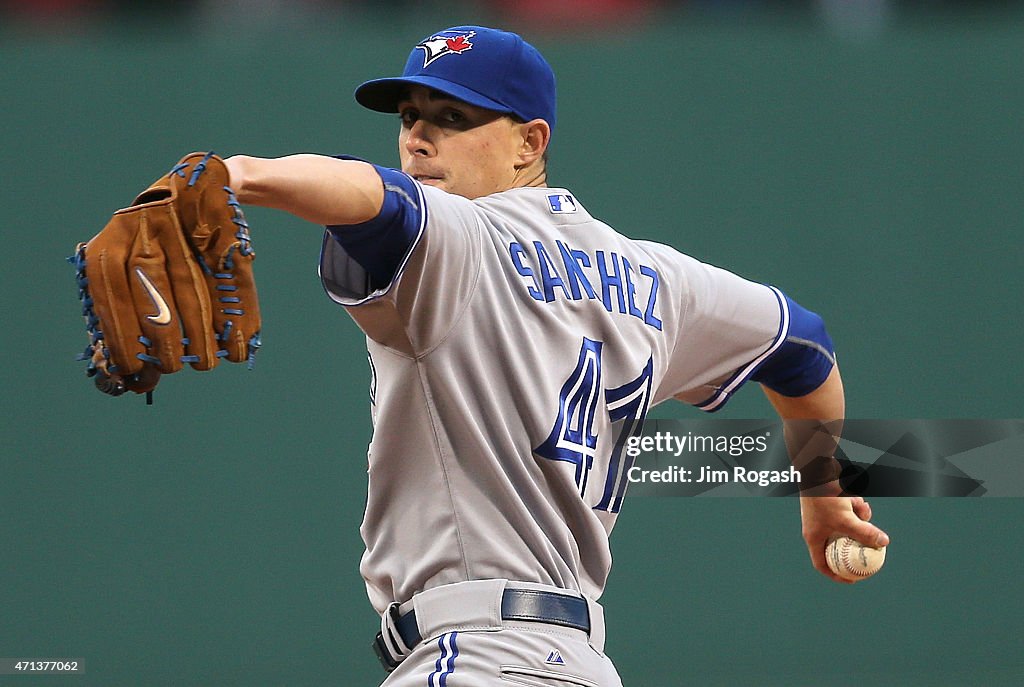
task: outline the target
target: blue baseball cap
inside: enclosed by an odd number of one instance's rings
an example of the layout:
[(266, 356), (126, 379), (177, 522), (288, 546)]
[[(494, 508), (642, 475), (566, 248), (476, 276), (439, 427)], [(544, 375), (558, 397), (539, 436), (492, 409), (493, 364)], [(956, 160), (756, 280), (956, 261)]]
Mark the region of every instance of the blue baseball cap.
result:
[(478, 26), (458, 26), (430, 35), (414, 47), (408, 58), (402, 76), (368, 81), (356, 88), (355, 99), (363, 106), (379, 112), (394, 113), (409, 85), (418, 84), (431, 88), (469, 104), (504, 113), (511, 113), (524, 120), (543, 119), (554, 129), (556, 94), (555, 78), (551, 67), (537, 50), (515, 33)]

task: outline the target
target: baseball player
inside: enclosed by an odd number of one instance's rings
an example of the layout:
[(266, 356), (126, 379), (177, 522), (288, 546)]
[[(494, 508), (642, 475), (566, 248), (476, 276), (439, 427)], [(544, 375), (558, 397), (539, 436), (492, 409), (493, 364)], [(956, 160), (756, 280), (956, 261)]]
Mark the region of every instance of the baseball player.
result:
[[(759, 382), (782, 418), (842, 419), (844, 391), (823, 321), (774, 287), (756, 284), (657, 243), (629, 239), (591, 215), (571, 190), (548, 184), (545, 153), (556, 127), (555, 78), (546, 60), (518, 35), (480, 26), (460, 26), (429, 35), (412, 49), (401, 76), (364, 82), (354, 95), (368, 109), (398, 114), (400, 171), (349, 158), (301, 155), (272, 159), (236, 156), (226, 160), (232, 185), (241, 203), (277, 208), (326, 227), (319, 269), (326, 292), (365, 331), (370, 362), (373, 436), (369, 449), (368, 500), (361, 532), (367, 547), (360, 566), (370, 600), (382, 619), (374, 647), (389, 673), (384, 685), (621, 685), (619, 676), (604, 652), (602, 593), (611, 563), (608, 538), (625, 498), (627, 461), (620, 438), (637, 430), (651, 406), (675, 398), (714, 412), (749, 378)], [(843, 533), (873, 546), (888, 543), (863, 500), (843, 497), (833, 481), (801, 501), (804, 536), (815, 568), (831, 577), (822, 553), (828, 536)]]

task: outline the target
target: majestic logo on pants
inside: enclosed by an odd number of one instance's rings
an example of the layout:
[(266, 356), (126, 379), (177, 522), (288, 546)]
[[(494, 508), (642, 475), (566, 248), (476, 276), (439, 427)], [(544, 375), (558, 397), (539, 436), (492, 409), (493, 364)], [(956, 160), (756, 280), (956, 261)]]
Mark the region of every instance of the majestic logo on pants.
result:
[(473, 45), (469, 39), (475, 36), (475, 32), (469, 32), (450, 35), (437, 35), (417, 45), (416, 48), (424, 50), (424, 68), (443, 56), (451, 54), (460, 54), (471, 49)]
[(546, 663), (552, 665), (564, 665), (565, 663), (558, 650), (554, 648), (549, 654), (545, 662)]

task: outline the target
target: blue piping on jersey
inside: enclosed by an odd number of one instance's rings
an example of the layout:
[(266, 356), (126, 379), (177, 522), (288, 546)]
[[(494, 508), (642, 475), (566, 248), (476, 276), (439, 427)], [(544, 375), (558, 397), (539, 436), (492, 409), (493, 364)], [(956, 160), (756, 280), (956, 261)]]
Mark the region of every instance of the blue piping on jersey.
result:
[(722, 408), (729, 399), (756, 370), (766, 360), (782, 346), (789, 332), (790, 316), (787, 300), (780, 290), (773, 286), (769, 286), (778, 301), (780, 309), (780, 326), (775, 338), (767, 350), (745, 366), (739, 370), (722, 385), (715, 394), (708, 399), (694, 406), (707, 412), (713, 412)]

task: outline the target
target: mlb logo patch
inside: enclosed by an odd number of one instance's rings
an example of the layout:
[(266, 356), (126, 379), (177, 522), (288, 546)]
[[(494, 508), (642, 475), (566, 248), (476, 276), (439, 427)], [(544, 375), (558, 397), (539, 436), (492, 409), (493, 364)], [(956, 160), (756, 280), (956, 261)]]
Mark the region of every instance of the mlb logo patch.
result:
[(575, 201), (571, 195), (567, 194), (549, 194), (547, 197), (550, 212), (557, 214), (573, 213), (577, 212), (577, 207)]

